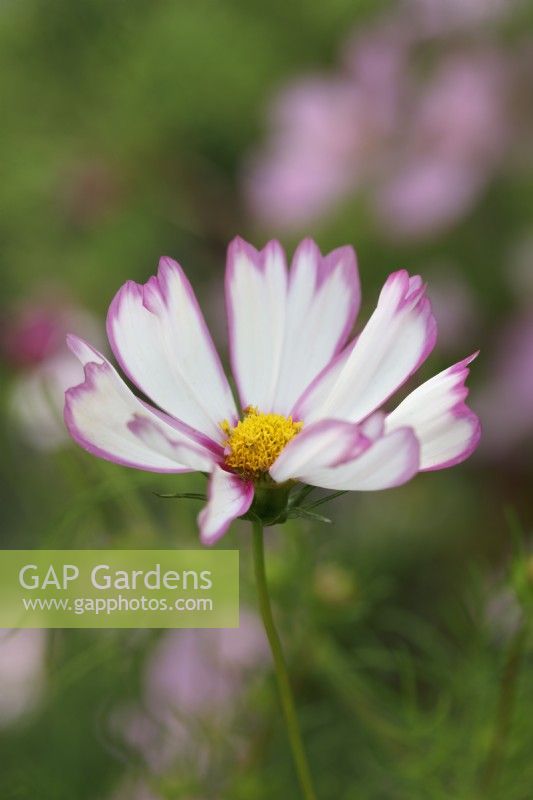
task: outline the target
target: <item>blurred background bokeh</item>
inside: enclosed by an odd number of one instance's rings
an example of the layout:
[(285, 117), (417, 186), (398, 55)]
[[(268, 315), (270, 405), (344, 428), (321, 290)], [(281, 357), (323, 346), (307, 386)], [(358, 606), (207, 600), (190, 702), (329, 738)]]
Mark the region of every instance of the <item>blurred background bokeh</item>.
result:
[[(81, 378), (64, 345), (65, 331), (73, 330), (105, 348), (104, 317), (113, 294), (127, 278), (145, 282), (164, 253), (179, 260), (194, 284), (221, 352), (226, 353), (222, 281), (227, 243), (238, 233), (260, 246), (274, 236), (290, 250), (307, 234), (325, 251), (349, 242), (356, 247), (363, 288), (362, 320), (366, 319), (388, 272), (404, 267), (427, 279), (440, 330), (439, 343), (420, 377), (426, 377), (481, 348), (471, 376), (471, 404), (481, 417), (485, 435), (471, 460), (454, 470), (424, 474), (402, 489), (343, 498), (330, 508), (332, 526), (299, 521), (269, 532), (269, 576), (320, 800), (428, 800), (533, 797), (533, 673), (528, 623), (533, 589), (533, 147), (533, 5), (515, 0), (329, 1), (181, 0), (3, 0), (0, 6), (0, 260), (3, 278), (0, 331), (2, 388), (0, 475), (2, 548), (197, 547), (196, 504), (160, 499), (154, 493), (201, 488), (201, 478), (142, 474), (92, 459), (68, 440), (61, 421), (61, 393)], [(242, 624), (240, 631), (3, 631), (0, 636), (0, 797), (4, 800), (260, 800), (298, 797), (268, 654), (255, 612), (247, 524), (238, 522), (220, 546), (241, 549)]]

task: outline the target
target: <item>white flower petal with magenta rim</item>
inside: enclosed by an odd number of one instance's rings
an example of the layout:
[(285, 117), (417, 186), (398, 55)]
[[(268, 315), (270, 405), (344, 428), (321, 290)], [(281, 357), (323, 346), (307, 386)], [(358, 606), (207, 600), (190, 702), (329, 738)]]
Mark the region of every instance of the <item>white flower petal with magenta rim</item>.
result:
[(180, 266), (169, 258), (161, 258), (158, 273), (142, 286), (130, 280), (118, 292), (110, 306), (107, 322), (108, 335), (114, 354), (127, 376), (155, 403), (175, 418), (220, 442), (221, 434), (218, 424), (225, 419), (232, 420), (236, 419), (236, 409), (230, 388), (193, 291)]
[(294, 255), (291, 266), (287, 299), (287, 310), (283, 352), (273, 406), (274, 412), (288, 414), (304, 390), (340, 350), (345, 343), (353, 327), (360, 303), (360, 287), (355, 253), (352, 247), (340, 247), (324, 257), (312, 239), (306, 239), (299, 245)]
[(319, 465), (315, 469), (311, 463), (304, 472), (295, 477), (305, 483), (327, 489), (365, 491), (381, 490), (401, 485), (411, 479), (419, 469), (419, 444), (411, 428), (403, 428), (370, 442), (352, 458), (336, 465), (323, 467)]
[(238, 388), (242, 407), (255, 406), (264, 412), (271, 410), (282, 356), (286, 315), (287, 271), (285, 254), (277, 241), (269, 242), (262, 251), (258, 251), (239, 237), (229, 245), (225, 284), (229, 332), (229, 340), (232, 369)]
[(312, 240), (304, 240), (297, 249), (288, 275), (284, 251), (278, 242), (272, 241), (261, 252), (237, 237), (229, 247), (226, 277), (226, 292), (232, 365), (243, 407), (253, 405), (264, 411), (288, 414), (301, 393), (343, 346), (353, 325), (360, 301), (360, 290), (355, 254), (351, 247), (342, 247), (323, 257)]
[[(410, 376), (430, 353), (435, 343), (436, 335), (436, 324), (420, 276), (409, 277), (408, 273), (402, 270), (389, 276), (381, 292), (376, 310), (361, 333), (340, 372), (337, 364), (333, 363), (330, 369), (338, 371), (336, 379), (332, 381), (328, 368), (296, 405), (295, 414), (307, 422), (326, 417), (358, 422), (380, 407)], [(328, 391), (324, 393), (324, 382), (328, 387)]]
[(314, 471), (335, 465), (346, 460), (367, 447), (371, 443), (362, 433), (359, 426), (334, 420), (325, 420), (310, 425), (288, 443), (270, 469), (269, 473), (274, 480), (279, 483), (292, 479), (302, 480), (302, 476), (307, 475), (310, 471)]
[(129, 389), (112, 366), (103, 356), (82, 340), (70, 335), (67, 344), (85, 366), (85, 382), (66, 391), (64, 421), (71, 436), (80, 446), (98, 457), (123, 465), (149, 471), (176, 473), (198, 470), (209, 472), (218, 459), (215, 453), (216, 445), (209, 449), (195, 436), (179, 426), (167, 423), (162, 415), (139, 400)]
[(206, 545), (211, 545), (224, 535), (233, 521), (248, 511), (252, 503), (254, 495), (254, 489), (252, 481), (245, 481), (235, 474), (226, 471), (217, 466), (213, 470), (209, 480), (208, 495), (208, 502), (198, 516), (201, 542)]
[(297, 401), (291, 412), (294, 419), (300, 420), (304, 418), (309, 421), (316, 421), (314, 418), (311, 420), (311, 407), (318, 408), (325, 404), (349, 360), (356, 342), (350, 342), (341, 352), (334, 357), (331, 361), (316, 377), (308, 386), (304, 392)]
[(478, 417), (467, 407), (464, 401), (469, 393), (464, 382), (469, 374), (468, 366), (477, 355), (476, 353), (435, 376), (410, 393), (404, 400), (386, 419), (386, 430), (391, 431), (401, 426), (412, 426), (421, 445), (421, 470), (436, 470), (455, 465), (466, 459), (476, 449), (480, 436), (480, 425)]

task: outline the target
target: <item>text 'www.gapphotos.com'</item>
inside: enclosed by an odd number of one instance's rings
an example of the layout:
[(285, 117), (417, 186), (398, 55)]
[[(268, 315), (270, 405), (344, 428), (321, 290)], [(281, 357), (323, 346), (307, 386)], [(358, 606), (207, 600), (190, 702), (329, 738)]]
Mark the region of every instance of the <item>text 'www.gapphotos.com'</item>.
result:
[(215, 609), (213, 599), (204, 597), (200, 598), (180, 597), (171, 599), (148, 597), (144, 596), (131, 598), (121, 595), (109, 598), (79, 597), (71, 599), (63, 598), (23, 598), (22, 602), (25, 611), (53, 612), (57, 611), (81, 615), (85, 614), (106, 615), (122, 612), (136, 612), (140, 611), (157, 613), (173, 611), (180, 612), (211, 612)]

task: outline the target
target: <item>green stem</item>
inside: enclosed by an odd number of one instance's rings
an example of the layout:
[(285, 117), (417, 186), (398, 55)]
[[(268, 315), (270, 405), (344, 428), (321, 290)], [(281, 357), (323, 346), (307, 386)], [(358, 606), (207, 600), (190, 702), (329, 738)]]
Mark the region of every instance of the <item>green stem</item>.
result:
[(316, 796), (307, 759), (304, 748), (298, 721), (286, 663), (280, 639), (273, 618), (266, 576), (264, 553), (263, 526), (260, 521), (253, 521), (253, 547), (255, 574), (258, 592), (259, 604), (262, 619), (273, 657), (280, 698), (293, 758), (303, 797), (307, 800), (316, 800)]

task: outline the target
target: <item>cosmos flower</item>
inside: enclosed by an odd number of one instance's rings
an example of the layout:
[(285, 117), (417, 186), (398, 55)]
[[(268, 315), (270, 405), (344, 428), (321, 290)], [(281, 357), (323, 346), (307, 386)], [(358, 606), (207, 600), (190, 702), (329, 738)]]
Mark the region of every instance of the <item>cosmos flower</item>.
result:
[(207, 733), (217, 731), (236, 747), (242, 744), (234, 734), (232, 721), (245, 685), (251, 679), (262, 675), (268, 664), (268, 649), (259, 618), (244, 607), (240, 612), (240, 627), (232, 629), (193, 629), (165, 631), (148, 659), (144, 676), (141, 706), (124, 709), (113, 719), (113, 726), (124, 740), (140, 754), (153, 774), (161, 774), (172, 767), (178, 758), (186, 763), (199, 774), (205, 772), (213, 758)]
[(161, 796), (156, 794), (145, 782), (136, 780), (125, 780), (116, 792), (112, 796), (112, 800), (162, 800)]
[(151, 657), (147, 667), (145, 684), (146, 702), (152, 714), (161, 720), (175, 718), (177, 707), (184, 716), (213, 717), (230, 713), (248, 673), (256, 673), (268, 663), (269, 654), (259, 618), (250, 610), (243, 608), (240, 612), (240, 628), (230, 629), (196, 630), (168, 630), (161, 638)]
[(410, 113), (407, 141), (398, 140), (389, 152), (391, 157), (388, 173), (377, 189), (373, 200), (376, 213), (388, 232), (401, 237), (424, 237), (447, 229), (467, 214), (485, 187), (503, 157), (510, 135), (506, 105), (508, 91), (506, 65), (499, 52), (485, 47), (464, 54), (456, 53), (442, 59), (431, 77), (418, 89), (416, 101)]
[(83, 371), (78, 363), (74, 361), (65, 344), (65, 336), (69, 330), (75, 329), (99, 342), (100, 338), (96, 322), (88, 312), (75, 306), (54, 287), (54, 301), (50, 300), (51, 288), (44, 294), (31, 300), (26, 300), (17, 308), (11, 309), (2, 321), (0, 337), (0, 353), (2, 360), (12, 371), (12, 378), (8, 390), (8, 409), (13, 422), (28, 444), (36, 450), (53, 451), (71, 443), (62, 422), (62, 413), (65, 389), (83, 379)]
[(503, 17), (516, 7), (516, 0), (448, 0), (444, 3), (437, 0), (404, 0), (403, 7), (406, 14), (416, 15), (416, 26), (420, 35), (433, 36), (439, 36), (461, 31), (470, 28), (476, 28), (498, 20)]
[(18, 630), (1, 628), (0, 633), (0, 680), (2, 688), (0, 695), (0, 729), (16, 721), (25, 714), (35, 709), (43, 695), (46, 681), (46, 659), (47, 631), (37, 629), (25, 629)]
[[(460, 222), (474, 207), (500, 168), (511, 144), (521, 139), (522, 126), (510, 98), (519, 91), (520, 77), (525, 71), (517, 54), (487, 42), (475, 20), (481, 21), (483, 3), (476, 1), (407, 0), (363, 29), (357, 29), (342, 47), (337, 70), (294, 77), (276, 93), (266, 112), (266, 135), (243, 162), (242, 187), (244, 200), (253, 218), (268, 229), (297, 231), (326, 219), (346, 202), (362, 201), (381, 231), (394, 240), (418, 240), (438, 235)], [(472, 38), (466, 47), (449, 36), (465, 24)], [(430, 60), (424, 55), (429, 39), (432, 43)]]
[[(112, 795), (112, 800), (164, 800), (163, 795), (159, 794), (143, 780), (135, 779), (125, 779), (119, 788), (119, 790)], [(186, 796), (182, 800), (200, 800), (196, 797)]]
[(460, 463), (475, 449), (479, 436), (479, 420), (465, 404), (465, 381), (472, 356), (441, 372), (408, 395), (390, 414), (382, 407), (428, 357), (436, 341), (436, 324), (422, 279), (401, 270), (388, 276), (374, 312), (357, 338), (350, 338), (361, 299), (355, 252), (344, 246), (323, 257), (312, 240), (304, 240), (296, 250), (289, 273), (283, 248), (273, 240), (261, 252), (237, 237), (230, 246), (226, 274), (226, 296), (231, 364), (240, 402), (238, 408), (190, 284), (180, 266), (169, 258), (161, 258), (158, 274), (142, 285), (129, 281), (118, 292), (111, 304), (106, 325), (111, 347), (125, 375), (154, 405), (137, 397), (105, 357), (80, 338), (69, 336), (69, 346), (85, 367), (85, 382), (66, 391), (65, 421), (70, 434), (83, 448), (102, 458), (142, 470), (171, 473), (198, 471), (210, 474), (207, 504), (198, 517), (202, 543), (211, 545), (225, 533), (233, 520), (250, 512), (264, 518), (265, 497), (285, 497), (295, 482), (333, 490), (380, 490), (405, 483), (420, 470), (434, 470)]

